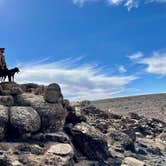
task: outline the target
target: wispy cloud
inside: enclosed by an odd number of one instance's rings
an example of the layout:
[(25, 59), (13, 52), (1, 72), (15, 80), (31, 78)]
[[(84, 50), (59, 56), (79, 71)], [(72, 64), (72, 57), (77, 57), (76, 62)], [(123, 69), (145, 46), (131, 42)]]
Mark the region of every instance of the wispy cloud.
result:
[(128, 71), (127, 70), (123, 65), (120, 65), (118, 69), (120, 73), (124, 73)]
[(138, 64), (141, 64), (146, 65), (145, 69), (144, 70), (145, 72), (153, 74), (166, 75), (166, 52), (156, 51), (152, 53), (151, 56), (148, 57), (143, 54), (144, 53), (138, 52), (128, 57), (131, 60)]
[(70, 58), (66, 60), (58, 61), (59, 62), (47, 63), (39, 63), (35, 64), (35, 65), (31, 63), (27, 64), (24, 64), (24, 66), (20, 66), (21, 70), (21, 73), (16, 77), (16, 81), (23, 83), (34, 82), (40, 84), (44, 84), (46, 85), (55, 82), (59, 83), (61, 85), (63, 92), (66, 97), (68, 97), (73, 100), (96, 99), (107, 98), (124, 90), (125, 85), (126, 85), (133, 81), (133, 80), (137, 79), (137, 77), (133, 75), (119, 76), (115, 76), (107, 74), (103, 71), (102, 67), (101, 67), (94, 65), (80, 65), (78, 61), (73, 62)]
[(82, 6), (86, 3), (97, 2), (101, 0), (72, 0), (75, 5)]
[(77, 6), (82, 6), (87, 3), (96, 2), (106, 2), (108, 5), (113, 6), (123, 6), (127, 8), (129, 10), (133, 9), (131, 8), (136, 8), (140, 6), (142, 4), (157, 3), (166, 3), (166, 0), (141, 0), (143, 1), (139, 0), (72, 0), (74, 4), (79, 5)]
[(127, 57), (131, 60), (137, 60), (143, 57), (144, 56), (142, 52), (137, 52)]
[(146, 72), (154, 74), (165, 75), (166, 75), (166, 52), (164, 53), (158, 52), (154, 52), (151, 57), (145, 58), (143, 58), (137, 62), (140, 64), (144, 64), (147, 65), (146, 70)]

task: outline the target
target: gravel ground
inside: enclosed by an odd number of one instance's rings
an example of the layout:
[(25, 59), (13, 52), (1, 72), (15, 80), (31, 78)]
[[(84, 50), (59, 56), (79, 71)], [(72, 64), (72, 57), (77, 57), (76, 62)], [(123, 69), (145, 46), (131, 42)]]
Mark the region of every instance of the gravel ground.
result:
[(101, 109), (104, 110), (114, 113), (122, 115), (125, 115), (126, 113), (133, 112), (137, 113), (140, 115), (142, 115), (148, 118), (155, 118), (163, 121), (166, 122), (166, 93), (162, 93), (164, 94), (159, 94), (145, 95), (137, 96), (125, 97), (108, 99), (93, 101), (92, 100), (92, 104)]

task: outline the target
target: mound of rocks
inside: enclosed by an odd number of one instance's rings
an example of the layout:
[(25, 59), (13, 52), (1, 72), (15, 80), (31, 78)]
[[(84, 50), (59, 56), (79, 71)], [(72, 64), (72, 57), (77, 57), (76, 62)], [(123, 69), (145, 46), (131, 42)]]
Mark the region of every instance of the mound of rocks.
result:
[(21, 85), (14, 83), (7, 83), (5, 82), (0, 84), (0, 165), (9, 166), (46, 166), (93, 166), (134, 166), (149, 165), (153, 166), (164, 165), (166, 162), (166, 145), (165, 141), (166, 135), (165, 133), (166, 123), (156, 119), (148, 119), (133, 113), (123, 116), (113, 114), (107, 111), (100, 110), (95, 107), (88, 101), (73, 103), (64, 99), (59, 85), (55, 83), (45, 86), (30, 83)]

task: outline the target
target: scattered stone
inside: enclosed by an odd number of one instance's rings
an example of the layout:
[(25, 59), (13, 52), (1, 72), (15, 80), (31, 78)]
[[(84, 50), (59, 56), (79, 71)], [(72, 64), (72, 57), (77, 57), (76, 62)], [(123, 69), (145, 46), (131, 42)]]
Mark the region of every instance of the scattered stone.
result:
[(124, 160), (123, 164), (129, 166), (146, 166), (145, 162), (144, 162), (132, 157), (126, 157)]
[(10, 165), (10, 163), (7, 153), (3, 151), (0, 151), (0, 166), (6, 166)]
[(73, 156), (73, 152), (74, 154), (73, 149), (70, 144), (58, 143), (60, 144), (51, 145), (51, 146), (47, 151), (47, 153), (50, 153), (62, 156), (71, 155)]
[(107, 135), (108, 137), (108, 141), (109, 143), (114, 145), (115, 146), (120, 146), (122, 149), (127, 150), (135, 151), (135, 146), (133, 141), (128, 135), (124, 133), (119, 131), (113, 130), (114, 131), (110, 131)]
[(45, 150), (46, 149), (44, 149), (38, 145), (36, 144), (32, 145), (24, 143), (22, 144), (20, 144), (17, 148), (20, 152), (21, 150), (21, 153), (25, 152), (23, 153), (29, 153), (33, 154), (38, 155), (44, 154)]
[(159, 136), (158, 136), (160, 140), (160, 142), (166, 145), (166, 132), (161, 133)]
[(23, 166), (23, 164), (17, 160), (16, 160), (12, 162), (11, 165), (12, 166)]

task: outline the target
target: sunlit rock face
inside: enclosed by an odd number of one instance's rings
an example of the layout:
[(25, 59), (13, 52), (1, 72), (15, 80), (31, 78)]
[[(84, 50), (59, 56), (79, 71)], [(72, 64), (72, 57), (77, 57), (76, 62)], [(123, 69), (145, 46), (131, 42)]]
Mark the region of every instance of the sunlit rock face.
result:
[(78, 102), (71, 102), (68, 100), (64, 99), (59, 85), (55, 83), (45, 86), (34, 84), (33, 83), (20, 85), (15, 83), (9, 83), (5, 82), (0, 84), (0, 165), (23, 166), (43, 166), (47, 165), (52, 166), (88, 166), (90, 165), (103, 166), (138, 165), (163, 165), (166, 161), (166, 148), (165, 133), (166, 123), (157, 119), (148, 119), (135, 113), (130, 112), (129, 114), (121, 115), (98, 109), (88, 101)]

